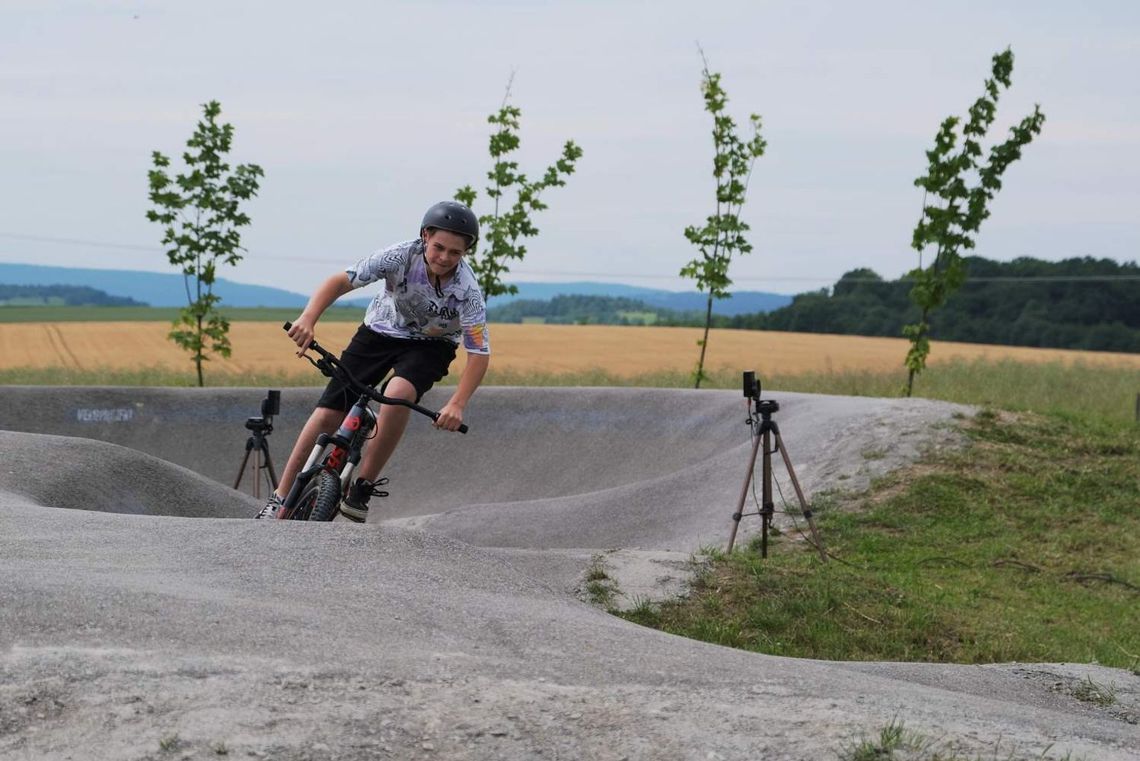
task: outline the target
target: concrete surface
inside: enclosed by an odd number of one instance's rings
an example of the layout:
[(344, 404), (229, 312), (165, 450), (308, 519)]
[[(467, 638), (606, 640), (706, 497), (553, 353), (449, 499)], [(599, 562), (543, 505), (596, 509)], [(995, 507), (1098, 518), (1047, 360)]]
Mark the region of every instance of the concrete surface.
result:
[[(392, 495), (367, 525), (227, 520), (256, 512), (257, 501), (229, 489), (244, 449), (244, 418), (256, 414), (265, 390), (5, 389), (0, 422), (0, 574), (0, 758), (148, 759), (187, 758), (357, 759), (390, 758), (831, 759), (895, 721), (966, 757), (1137, 759), (1140, 679), (1125, 671), (1069, 664), (971, 666), (820, 662), (749, 654), (642, 629), (583, 602), (575, 594), (590, 563), (604, 562), (628, 596), (678, 590), (688, 554), (709, 543), (724, 544), (750, 448), (743, 401), (734, 393), (623, 389), (482, 389), (468, 412), (469, 436), (440, 433), (415, 419), (390, 471)], [(957, 445), (953, 419), (970, 411), (932, 402), (773, 394), (786, 444), (808, 493), (860, 485), (931, 447)], [(279, 462), (317, 393), (313, 389), (287, 389), (270, 446)], [(1089, 678), (1116, 690), (1117, 703), (1104, 708), (1075, 698), (1078, 686)], [(760, 519), (744, 518), (745, 537)]]

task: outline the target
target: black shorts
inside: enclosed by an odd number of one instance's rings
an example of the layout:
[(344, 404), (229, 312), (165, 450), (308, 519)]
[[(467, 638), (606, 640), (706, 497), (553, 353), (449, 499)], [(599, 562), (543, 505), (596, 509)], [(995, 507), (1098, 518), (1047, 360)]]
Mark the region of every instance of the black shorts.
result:
[[(380, 334), (362, 324), (340, 357), (341, 361), (359, 381), (375, 387), (389, 372), (412, 383), (417, 393), (416, 402), (437, 382), (448, 374), (448, 369), (456, 354), (456, 346), (448, 340), (396, 338)], [(348, 389), (338, 379), (332, 378), (318, 401), (317, 407), (348, 411), (358, 398), (358, 394)]]

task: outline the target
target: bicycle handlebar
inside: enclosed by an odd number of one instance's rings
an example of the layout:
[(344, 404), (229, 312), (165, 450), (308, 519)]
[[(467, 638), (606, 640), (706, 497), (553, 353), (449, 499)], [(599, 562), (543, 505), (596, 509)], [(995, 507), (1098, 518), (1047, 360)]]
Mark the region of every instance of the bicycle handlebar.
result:
[[(377, 391), (372, 387), (359, 381), (340, 361), (337, 357), (320, 346), (315, 340), (311, 340), (305, 351), (311, 349), (321, 355), (321, 360), (315, 361), (308, 357), (305, 357), (324, 374), (330, 377), (337, 375), (351, 387), (355, 390), (368, 396), (379, 404), (397, 405), (406, 407), (437, 421), (440, 413), (406, 400), (386, 396)], [(468, 426), (461, 423), (457, 431), (464, 434), (468, 432)], [(287, 331), (292, 327), (292, 323), (287, 321), (282, 328)]]

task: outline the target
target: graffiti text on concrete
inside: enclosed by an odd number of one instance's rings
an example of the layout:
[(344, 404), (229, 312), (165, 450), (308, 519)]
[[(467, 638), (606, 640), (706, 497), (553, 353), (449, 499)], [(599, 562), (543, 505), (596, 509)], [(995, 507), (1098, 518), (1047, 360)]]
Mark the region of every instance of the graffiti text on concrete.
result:
[(76, 411), (78, 422), (85, 422), (98, 423), (109, 422), (126, 422), (132, 420), (134, 410), (130, 408), (96, 409), (79, 408)]

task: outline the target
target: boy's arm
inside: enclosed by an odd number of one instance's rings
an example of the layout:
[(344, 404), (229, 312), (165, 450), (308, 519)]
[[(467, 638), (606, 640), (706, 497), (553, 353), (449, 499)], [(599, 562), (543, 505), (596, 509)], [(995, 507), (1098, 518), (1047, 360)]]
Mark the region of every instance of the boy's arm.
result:
[(457, 430), (463, 419), (463, 412), (469, 400), (482, 381), (489, 364), (489, 354), (468, 353), (465, 367), (456, 390), (448, 401), (440, 411), (439, 416), (435, 423), (436, 427), (452, 431)]
[(317, 288), (299, 317), (295, 319), (287, 335), (301, 348), (296, 354), (301, 355), (313, 339), (316, 324), (325, 310), (341, 296), (349, 292), (354, 288), (345, 272), (339, 272), (330, 277)]

